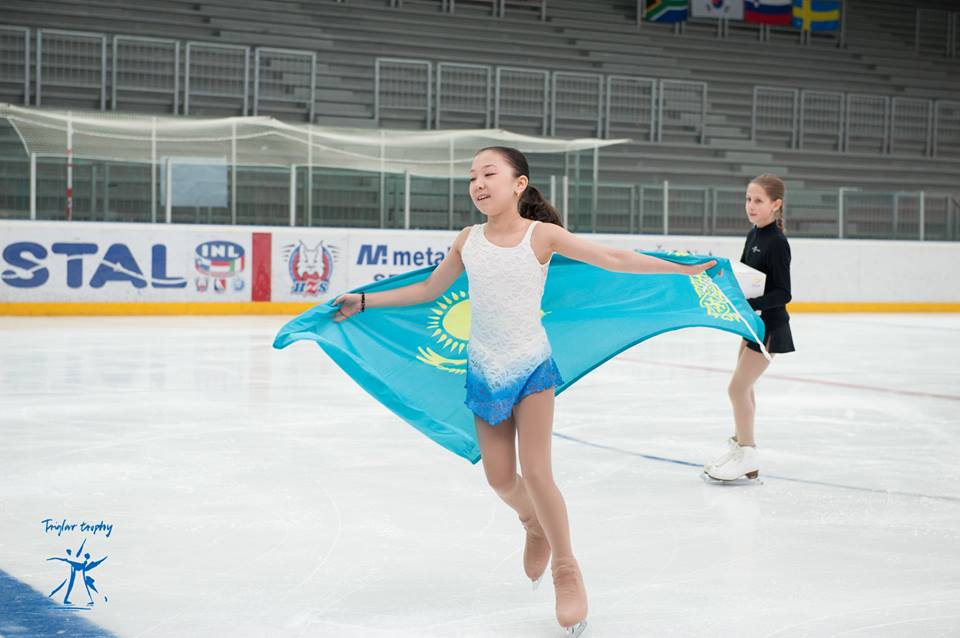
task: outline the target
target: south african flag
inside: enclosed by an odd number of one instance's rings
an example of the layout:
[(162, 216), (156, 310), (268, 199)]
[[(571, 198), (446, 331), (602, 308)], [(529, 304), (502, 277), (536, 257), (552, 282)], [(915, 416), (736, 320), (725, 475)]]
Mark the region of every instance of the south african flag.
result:
[(688, 0), (647, 0), (644, 18), (648, 21), (664, 23), (673, 23), (686, 21), (688, 18), (689, 4)]

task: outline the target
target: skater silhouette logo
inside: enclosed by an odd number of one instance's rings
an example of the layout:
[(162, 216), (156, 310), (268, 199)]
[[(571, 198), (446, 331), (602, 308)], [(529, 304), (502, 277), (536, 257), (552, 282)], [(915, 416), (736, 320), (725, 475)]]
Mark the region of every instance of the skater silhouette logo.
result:
[[(94, 594), (101, 596), (104, 603), (108, 602), (107, 596), (98, 590), (91, 572), (106, 560), (107, 556), (93, 561), (89, 552), (84, 553), (86, 538), (74, 554), (71, 549), (66, 548), (66, 557), (49, 557), (47, 561), (61, 561), (70, 569), (69, 573), (47, 597), (52, 598), (63, 590), (63, 607), (70, 609), (85, 609), (95, 606)], [(79, 590), (81, 596), (85, 593), (86, 600), (79, 603), (72, 602), (70, 597), (78, 592), (74, 590)]]

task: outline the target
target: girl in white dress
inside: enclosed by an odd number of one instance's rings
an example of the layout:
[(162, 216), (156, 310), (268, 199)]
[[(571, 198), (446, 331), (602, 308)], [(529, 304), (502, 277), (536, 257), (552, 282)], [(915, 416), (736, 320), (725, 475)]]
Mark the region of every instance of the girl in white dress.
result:
[[(580, 636), (586, 627), (588, 604), (582, 575), (572, 549), (566, 505), (553, 477), (551, 451), (555, 387), (563, 383), (541, 321), (541, 300), (550, 260), (553, 252), (615, 272), (697, 274), (714, 266), (716, 261), (686, 266), (627, 250), (608, 247), (576, 237), (564, 229), (556, 211), (529, 182), (529, 166), (523, 154), (510, 147), (489, 147), (476, 153), (470, 172), (470, 195), (475, 205), (486, 217), (488, 222), (462, 229), (447, 256), (426, 280), (397, 289), (369, 294), (344, 294), (335, 300), (338, 322), (368, 308), (422, 304), (438, 298), (466, 269), (472, 313), (468, 355), (465, 403), (473, 413), (486, 479), (499, 497), (517, 513), (527, 533), (522, 566), (536, 588), (552, 556), (552, 576), (555, 588), (557, 620), (570, 636)], [(516, 472), (518, 447), (521, 475)]]

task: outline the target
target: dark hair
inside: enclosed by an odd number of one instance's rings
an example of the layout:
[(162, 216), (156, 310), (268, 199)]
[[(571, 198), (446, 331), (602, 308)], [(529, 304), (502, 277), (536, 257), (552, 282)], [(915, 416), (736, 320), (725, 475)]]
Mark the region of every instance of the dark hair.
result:
[[(750, 183), (759, 185), (771, 200), (783, 200), (785, 193), (785, 185), (781, 179), (777, 176), (772, 174), (763, 174), (754, 178)], [(783, 205), (782, 203), (776, 212), (775, 221), (778, 227), (781, 231), (785, 231), (785, 223)]]
[[(525, 218), (555, 224), (562, 227), (563, 223), (557, 210), (546, 200), (538, 189), (528, 183), (527, 187), (521, 195), (518, 204), (520, 215)], [(516, 177), (523, 175), (529, 177), (529, 164), (523, 153), (513, 147), (491, 146), (478, 150), (477, 154), (487, 150), (499, 152), (513, 168)]]

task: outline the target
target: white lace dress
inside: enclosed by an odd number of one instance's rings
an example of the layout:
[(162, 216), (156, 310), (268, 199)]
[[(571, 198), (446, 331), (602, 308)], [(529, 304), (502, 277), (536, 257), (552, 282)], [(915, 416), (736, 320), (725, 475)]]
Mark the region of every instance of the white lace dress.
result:
[(496, 424), (510, 417), (514, 406), (525, 396), (563, 383), (541, 320), (541, 302), (549, 264), (540, 264), (531, 246), (531, 236), (539, 222), (533, 221), (520, 243), (512, 247), (501, 247), (490, 242), (485, 235), (485, 224), (472, 226), (461, 252), (468, 279), (471, 308), (471, 327), (469, 340), (465, 403), (475, 414), (491, 424)]

